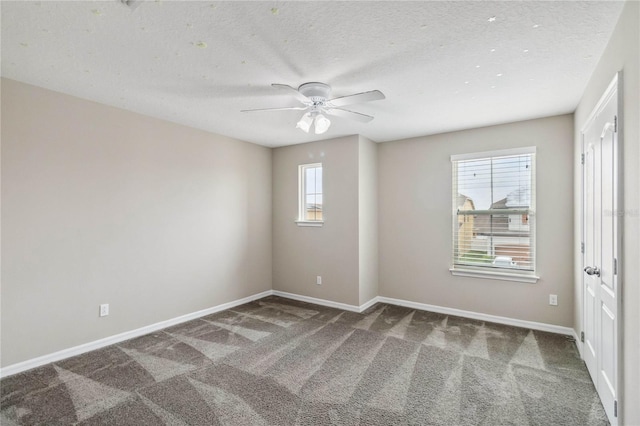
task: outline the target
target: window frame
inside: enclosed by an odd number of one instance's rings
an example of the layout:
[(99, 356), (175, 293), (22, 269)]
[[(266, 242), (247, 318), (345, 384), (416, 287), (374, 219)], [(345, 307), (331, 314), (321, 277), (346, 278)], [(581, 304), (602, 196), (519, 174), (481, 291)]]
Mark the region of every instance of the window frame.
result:
[[(536, 146), (527, 147), (451, 155), (452, 171), (452, 213), (451, 266), (449, 270), (453, 276), (459, 276), (492, 279), (531, 283), (535, 283), (540, 278), (537, 274), (537, 259), (536, 242), (537, 238), (536, 201), (537, 196), (536, 183)], [(455, 259), (455, 246), (458, 233), (459, 221), (460, 216), (457, 204), (457, 195), (459, 191), (457, 171), (459, 161), (488, 159), (518, 155), (531, 155), (531, 183), (530, 187), (531, 195), (530, 205), (527, 211), (528, 219), (527, 224), (530, 234), (530, 251), (533, 255), (532, 270), (520, 270), (505, 268), (456, 264)], [(522, 214), (519, 210), (515, 213)]]
[[(313, 227), (321, 227), (324, 223), (324, 213), (321, 220), (312, 220), (306, 219), (306, 200), (307, 196), (306, 187), (306, 170), (314, 168), (319, 168), (323, 170), (323, 175), (324, 177), (323, 163), (309, 163), (307, 164), (302, 164), (298, 166), (298, 219), (295, 221), (298, 226)], [(323, 184), (321, 194), (324, 198), (324, 186)]]

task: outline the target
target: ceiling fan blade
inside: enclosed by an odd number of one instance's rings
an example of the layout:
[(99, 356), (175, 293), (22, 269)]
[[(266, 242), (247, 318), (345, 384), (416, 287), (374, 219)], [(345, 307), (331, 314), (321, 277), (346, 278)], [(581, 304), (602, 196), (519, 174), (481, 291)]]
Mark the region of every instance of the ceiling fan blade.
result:
[(364, 114), (344, 109), (340, 108), (327, 108), (326, 111), (327, 114), (349, 119), (352, 119), (361, 122), (366, 123), (371, 121), (374, 117)]
[(272, 84), (272, 87), (286, 90), (298, 100), (304, 104), (307, 105), (307, 104), (311, 104), (314, 102), (306, 96), (301, 93), (296, 89), (290, 86), (283, 84)]
[(378, 90), (374, 90), (372, 91), (364, 92), (352, 95), (345, 96), (332, 99), (326, 102), (333, 107), (338, 107), (351, 104), (367, 102), (378, 100), (385, 99), (384, 94)]
[(309, 108), (305, 106), (300, 106), (302, 107), (288, 107), (272, 108), (252, 109), (241, 110), (240, 112), (248, 112), (267, 111), (272, 111), (293, 110), (305, 110)]

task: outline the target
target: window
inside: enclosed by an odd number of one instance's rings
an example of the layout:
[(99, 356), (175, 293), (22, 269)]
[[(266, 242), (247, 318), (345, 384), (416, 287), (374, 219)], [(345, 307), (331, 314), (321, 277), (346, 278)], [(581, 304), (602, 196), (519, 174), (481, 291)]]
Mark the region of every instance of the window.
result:
[(471, 154), (455, 155), (451, 157), (453, 174), (453, 258), (451, 271), (454, 275), (475, 276), (529, 282), (536, 282), (535, 269), (535, 147)]
[(297, 222), (299, 226), (322, 226), (323, 220), (323, 195), (322, 172), (322, 163), (317, 163), (313, 164), (299, 165), (299, 213)]

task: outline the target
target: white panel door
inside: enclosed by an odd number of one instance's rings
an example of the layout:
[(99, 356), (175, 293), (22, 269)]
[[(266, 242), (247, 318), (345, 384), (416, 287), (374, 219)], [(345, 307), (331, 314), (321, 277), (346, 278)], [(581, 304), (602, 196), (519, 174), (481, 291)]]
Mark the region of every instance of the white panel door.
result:
[(617, 78), (602, 98), (591, 119), (583, 131), (584, 163), (583, 189), (584, 211), (583, 223), (584, 227), (584, 268), (583, 283), (584, 305), (584, 347), (583, 356), (611, 424), (617, 424), (618, 358), (618, 298), (619, 294), (618, 277), (618, 218), (617, 119), (618, 113)]

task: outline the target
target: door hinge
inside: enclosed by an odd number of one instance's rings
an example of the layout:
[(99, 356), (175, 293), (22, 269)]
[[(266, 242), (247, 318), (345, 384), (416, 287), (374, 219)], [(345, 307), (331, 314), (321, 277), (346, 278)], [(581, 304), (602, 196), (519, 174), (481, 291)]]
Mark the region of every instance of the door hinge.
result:
[(618, 117), (616, 116), (614, 116), (614, 132), (616, 132), (617, 134), (618, 128)]
[(614, 416), (617, 417), (618, 415), (618, 404), (617, 400), (615, 401), (614, 402)]
[(585, 339), (584, 335), (584, 331), (582, 331), (580, 335), (580, 338), (581, 342), (585, 343), (584, 342), (584, 337)]
[(583, 241), (581, 244), (581, 253), (584, 254), (585, 252), (585, 245)]
[(614, 275), (617, 275), (618, 271), (617, 273), (618, 267), (617, 262), (617, 258), (614, 258)]
[(581, 164), (584, 165), (585, 163), (585, 155), (583, 152), (581, 155)]

